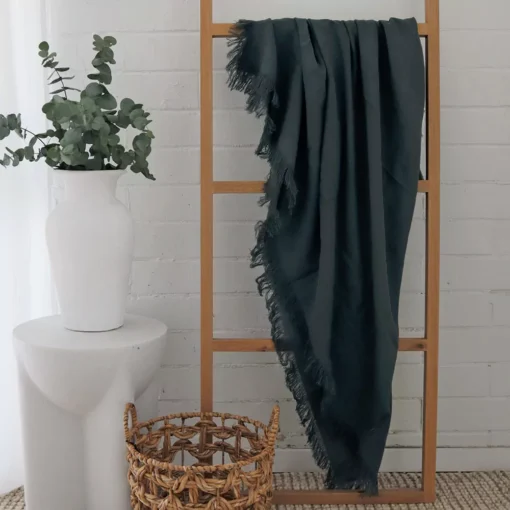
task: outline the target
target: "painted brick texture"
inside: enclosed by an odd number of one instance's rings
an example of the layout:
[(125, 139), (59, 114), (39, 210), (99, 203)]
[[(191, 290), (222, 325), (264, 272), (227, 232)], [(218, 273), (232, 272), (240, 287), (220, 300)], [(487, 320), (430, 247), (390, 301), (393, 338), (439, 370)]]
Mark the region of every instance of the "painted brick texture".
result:
[[(440, 468), (510, 467), (510, 415), (510, 122), (510, 3), (506, 0), (442, 0), (441, 5), (442, 37), (442, 217), (440, 377), (439, 426)], [(151, 0), (142, 4), (133, 0), (89, 0), (78, 2), (47, 0), (49, 38), (64, 62), (82, 75), (91, 58), (91, 33), (114, 34), (119, 40), (113, 92), (142, 101), (153, 113), (156, 144), (152, 159), (155, 184), (133, 174), (122, 178), (119, 194), (136, 221), (136, 244), (129, 307), (132, 312), (153, 316), (166, 322), (171, 330), (161, 372), (160, 412), (197, 409), (199, 396), (199, 49), (199, 0)], [(214, 275), (215, 279), (214, 324), (219, 337), (257, 337), (269, 335), (265, 306), (256, 293), (255, 272), (249, 269), (248, 253), (254, 241), (254, 223), (265, 215), (254, 196), (225, 196), (215, 198)], [(220, 409), (267, 419), (273, 400), (282, 406), (281, 448), (302, 452), (306, 444), (274, 354), (228, 354), (215, 357), (215, 399)], [(243, 112), (243, 98), (225, 87), (226, 42), (217, 39), (214, 44), (214, 143), (215, 179), (264, 179), (267, 166), (252, 155), (260, 130), (260, 121)], [(268, 1), (215, 0), (215, 21), (284, 16), (351, 18), (423, 17), (423, 1), (389, 0), (369, 2), (326, 0), (292, 0)], [(394, 382), (394, 415), (389, 443), (391, 469), (418, 469), (422, 422), (423, 367), (421, 354), (400, 355)], [(403, 335), (422, 336), (424, 323), (425, 199), (419, 196), (405, 270), (400, 317)]]

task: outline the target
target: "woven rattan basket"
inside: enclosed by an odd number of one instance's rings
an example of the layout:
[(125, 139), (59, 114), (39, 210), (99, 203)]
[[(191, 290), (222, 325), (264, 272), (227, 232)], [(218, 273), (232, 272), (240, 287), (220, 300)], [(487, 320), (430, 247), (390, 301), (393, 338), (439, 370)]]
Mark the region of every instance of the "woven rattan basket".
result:
[(269, 425), (245, 417), (221, 413), (186, 413), (170, 415), (138, 423), (135, 406), (128, 403), (124, 418), (124, 425), (129, 466), (128, 478), (131, 489), (131, 503), (133, 510), (197, 509), (216, 510), (232, 510), (252, 508), (256, 510), (268, 509), (271, 505), (273, 489), (272, 471), (279, 418), (279, 407), (274, 407)]

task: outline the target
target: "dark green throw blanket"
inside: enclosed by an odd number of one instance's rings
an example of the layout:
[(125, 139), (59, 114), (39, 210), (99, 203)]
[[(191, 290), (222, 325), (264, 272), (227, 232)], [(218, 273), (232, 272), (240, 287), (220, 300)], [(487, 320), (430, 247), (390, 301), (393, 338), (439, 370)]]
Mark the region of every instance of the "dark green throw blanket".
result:
[(370, 494), (377, 492), (377, 477), (389, 429), (392, 405), (392, 382), (398, 347), (398, 319), (399, 297), (406, 247), (415, 204), (420, 171), (420, 155), (425, 86), (423, 55), (415, 20), (347, 21), (286, 19), (238, 22), (234, 31), (228, 67), (230, 88), (247, 93), (247, 110), (265, 118), (265, 125), (257, 154), (268, 159), (270, 170), (263, 201), (269, 205), (267, 219), (258, 225), (256, 246), (252, 253), (252, 266), (263, 266), (264, 272), (258, 281), (260, 291), (266, 298), (273, 338), (317, 464), (327, 470), (327, 484), (329, 488), (361, 490)]

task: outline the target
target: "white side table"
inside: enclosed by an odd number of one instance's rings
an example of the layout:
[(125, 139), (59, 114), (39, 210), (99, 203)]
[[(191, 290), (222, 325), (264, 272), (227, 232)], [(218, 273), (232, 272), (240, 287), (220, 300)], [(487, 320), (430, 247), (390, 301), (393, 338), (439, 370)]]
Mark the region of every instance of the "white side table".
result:
[(123, 415), (126, 402), (135, 401), (143, 419), (156, 416), (157, 390), (153, 378), (160, 365), (167, 329), (161, 322), (140, 316), (127, 316), (124, 327), (109, 332), (85, 333), (70, 331), (63, 327), (59, 315), (35, 320), (21, 325), (14, 330), (14, 339), (19, 368), (22, 425), (25, 465), (25, 490), (27, 510), (126, 510), (130, 509), (123, 426)]

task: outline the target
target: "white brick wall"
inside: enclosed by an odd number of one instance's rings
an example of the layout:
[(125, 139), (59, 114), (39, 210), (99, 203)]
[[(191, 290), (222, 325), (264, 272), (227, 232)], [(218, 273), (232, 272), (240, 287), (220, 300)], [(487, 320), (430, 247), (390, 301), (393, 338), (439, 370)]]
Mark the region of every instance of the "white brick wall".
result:
[[(442, 241), (439, 436), (439, 467), (445, 469), (510, 468), (510, 239), (510, 5), (507, 0), (442, 0)], [(151, 158), (156, 184), (132, 174), (123, 178), (119, 195), (130, 208), (136, 223), (136, 246), (129, 310), (165, 320), (171, 331), (161, 373), (161, 413), (198, 408), (199, 338), (199, 0), (150, 0), (142, 4), (133, 0), (47, 0), (49, 39), (63, 61), (81, 75), (91, 59), (90, 37), (93, 32), (114, 34), (119, 40), (113, 92), (140, 100), (153, 112), (156, 147)], [(215, 198), (215, 326), (218, 335), (226, 337), (267, 335), (268, 324), (263, 303), (255, 294), (254, 273), (248, 266), (248, 252), (254, 241), (253, 223), (265, 215), (252, 196), (225, 196)], [(275, 354), (224, 354), (215, 357), (215, 397), (218, 409), (246, 413), (265, 420), (275, 398), (282, 407), (281, 447), (290, 449), (278, 458), (281, 469), (312, 466)], [(243, 97), (228, 91), (225, 83), (226, 42), (214, 41), (215, 171), (216, 179), (263, 179), (267, 166), (252, 155), (261, 123), (243, 112)], [(214, 0), (216, 21), (273, 16), (354, 17), (423, 16), (423, 1), (390, 0), (367, 2), (327, 0), (312, 2), (305, 0)], [(421, 354), (406, 353), (399, 357), (394, 386), (395, 398), (392, 431), (384, 466), (389, 469), (419, 469), (422, 414), (423, 367)], [(424, 197), (418, 199), (404, 277), (401, 316), (402, 331), (409, 336), (421, 336), (424, 323)]]

